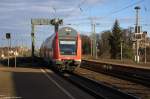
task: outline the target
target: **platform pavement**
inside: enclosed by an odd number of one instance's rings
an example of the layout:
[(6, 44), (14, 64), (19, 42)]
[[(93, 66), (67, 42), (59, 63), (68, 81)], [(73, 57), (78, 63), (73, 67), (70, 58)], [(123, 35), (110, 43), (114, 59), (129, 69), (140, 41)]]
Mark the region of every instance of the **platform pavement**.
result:
[(147, 62), (146, 64), (142, 62), (143, 63), (138, 63), (131, 61), (133, 62), (124, 60), (122, 61), (118, 60), (104, 59), (95, 59), (83, 58), (83, 60), (93, 61), (103, 63), (104, 63), (108, 64), (106, 63), (111, 64), (118, 65), (122, 66), (129, 67), (137, 68), (146, 69), (150, 70), (150, 62)]

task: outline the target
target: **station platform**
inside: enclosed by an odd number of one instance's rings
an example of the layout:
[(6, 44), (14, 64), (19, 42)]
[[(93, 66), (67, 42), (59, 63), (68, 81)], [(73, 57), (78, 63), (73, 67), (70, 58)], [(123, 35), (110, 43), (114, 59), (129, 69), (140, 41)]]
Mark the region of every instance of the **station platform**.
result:
[(81, 60), (97, 62), (107, 64), (115, 65), (119, 66), (128, 67), (140, 69), (145, 69), (150, 70), (150, 62), (147, 62), (146, 64), (142, 62), (143, 63), (139, 62), (141, 63), (135, 63), (137, 62), (123, 60), (121, 61), (122, 60), (118, 60), (104, 59), (90, 59), (84, 58)]

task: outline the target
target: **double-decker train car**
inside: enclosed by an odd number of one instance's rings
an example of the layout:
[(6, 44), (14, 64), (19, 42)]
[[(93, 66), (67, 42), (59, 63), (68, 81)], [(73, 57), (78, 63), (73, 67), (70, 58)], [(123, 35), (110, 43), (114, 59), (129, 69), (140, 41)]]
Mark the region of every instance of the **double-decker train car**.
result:
[(63, 70), (72, 71), (77, 67), (80, 66), (81, 60), (81, 39), (79, 33), (74, 29), (70, 27), (64, 27), (60, 29), (59, 28), (58, 32), (57, 32), (53, 34), (48, 38), (45, 40), (41, 46), (40, 51), (40, 56), (49, 63), (53, 66), (59, 70)]

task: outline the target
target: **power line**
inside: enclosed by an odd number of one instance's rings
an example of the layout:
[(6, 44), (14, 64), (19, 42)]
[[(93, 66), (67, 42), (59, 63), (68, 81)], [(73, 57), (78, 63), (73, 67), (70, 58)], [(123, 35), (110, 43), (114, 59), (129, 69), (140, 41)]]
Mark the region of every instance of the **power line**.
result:
[(120, 12), (131, 7), (132, 7), (137, 4), (144, 2), (146, 0), (142, 0), (138, 1), (129, 5), (126, 6), (111, 13), (110, 15)]
[(67, 17), (64, 18), (66, 18), (70, 17), (72, 13), (76, 8), (79, 8), (82, 13), (83, 9), (82, 10), (81, 5), (83, 5), (84, 4), (86, 0), (84, 0), (82, 1), (70, 11), (71, 13), (69, 13)]
[[(135, 2), (124, 7), (112, 12), (107, 14), (103, 16), (95, 16), (94, 19), (103, 19), (109, 17), (109, 16), (117, 13), (127, 9), (136, 5), (145, 1), (146, 0), (140, 0), (136, 2)], [(81, 20), (87, 19), (88, 21), (89, 19), (89, 17), (87, 17)], [(82, 10), (83, 10), (83, 9), (82, 8)]]

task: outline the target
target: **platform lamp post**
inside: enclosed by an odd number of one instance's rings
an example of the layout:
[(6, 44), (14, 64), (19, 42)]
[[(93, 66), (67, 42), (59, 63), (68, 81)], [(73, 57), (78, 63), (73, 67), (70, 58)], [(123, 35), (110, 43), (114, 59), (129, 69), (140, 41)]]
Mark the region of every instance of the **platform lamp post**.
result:
[(139, 43), (141, 38), (140, 34), (141, 36), (140, 31), (141, 33), (139, 22), (139, 10), (142, 9), (138, 6), (137, 5), (134, 9), (136, 10), (136, 18), (135, 31), (136, 47), (136, 62), (139, 63), (139, 50), (138, 52), (139, 48)]
[(9, 60), (9, 53), (10, 43), (11, 37), (10, 33), (6, 33), (6, 39), (8, 40), (8, 68), (10, 64), (9, 63), (10, 63)]

